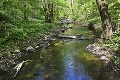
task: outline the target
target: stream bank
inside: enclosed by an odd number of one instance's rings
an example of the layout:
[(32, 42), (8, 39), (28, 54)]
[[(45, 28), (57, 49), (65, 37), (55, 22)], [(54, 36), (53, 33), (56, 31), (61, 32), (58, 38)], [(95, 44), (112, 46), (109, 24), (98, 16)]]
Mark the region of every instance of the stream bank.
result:
[(59, 24), (57, 28), (48, 32), (46, 32), (42, 34), (35, 34), (37, 35), (32, 37), (28, 40), (20, 43), (22, 44), (19, 45), (20, 48), (16, 49), (12, 48), (14, 49), (10, 49), (6, 52), (6, 51), (1, 52), (2, 54), (6, 53), (7, 54), (3, 56), (2, 57), (0, 61), (0, 70), (3, 71), (1, 70), (6, 71), (8, 71), (10, 67), (11, 66), (16, 64), (18, 63), (15, 63), (16, 60), (25, 55), (29, 54), (34, 53), (37, 48), (45, 46), (47, 47), (49, 43), (47, 44), (45, 44), (49, 41), (55, 40), (51, 38), (54, 36), (58, 36), (60, 32), (63, 32), (63, 30), (65, 31), (70, 28), (67, 28)]
[(101, 30), (99, 26), (95, 24), (90, 23), (85, 26), (88, 27), (88, 29), (92, 31), (94, 35), (94, 43), (87, 46), (86, 49), (92, 53), (99, 58), (99, 59), (103, 64), (105, 67), (108, 67), (113, 68), (111, 69), (115, 72), (116, 76), (116, 80), (119, 80), (120, 78), (120, 57), (119, 52), (118, 54), (115, 50), (114, 52), (110, 47), (103, 46), (103, 45), (100, 40)]

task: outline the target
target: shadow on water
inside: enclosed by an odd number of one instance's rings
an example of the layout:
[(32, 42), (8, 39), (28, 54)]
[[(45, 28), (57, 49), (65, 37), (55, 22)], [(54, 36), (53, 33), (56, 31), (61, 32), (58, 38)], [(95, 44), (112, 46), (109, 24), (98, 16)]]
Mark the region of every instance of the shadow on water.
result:
[[(85, 49), (87, 45), (93, 43), (92, 38), (92, 32), (90, 31), (85, 27), (75, 26), (77, 27), (73, 27), (73, 29), (69, 29), (69, 30), (63, 33), (60, 34), (65, 35), (71, 35), (82, 34), (82, 37), (85, 38), (90, 38), (90, 40), (69, 40), (66, 42), (62, 43), (62, 40), (64, 39), (58, 39), (55, 41), (51, 42), (51, 46), (48, 47), (44, 49), (43, 53), (42, 54), (41, 51), (43, 49), (41, 48), (37, 49), (36, 53), (24, 56), (19, 60), (20, 62), (24, 60), (32, 60), (32, 61), (25, 64), (17, 75), (15, 80), (109, 80), (107, 74), (109, 72), (105, 72), (105, 71), (102, 67), (101, 63), (99, 61), (95, 56), (91, 54)], [(69, 25), (66, 27), (72, 26), (74, 25)], [(40, 58), (40, 53), (41, 53), (41, 57)]]

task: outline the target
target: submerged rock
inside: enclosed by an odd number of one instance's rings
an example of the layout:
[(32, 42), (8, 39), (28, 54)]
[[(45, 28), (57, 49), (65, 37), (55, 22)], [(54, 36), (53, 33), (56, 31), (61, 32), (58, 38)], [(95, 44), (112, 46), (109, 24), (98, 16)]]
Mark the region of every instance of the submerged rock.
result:
[(65, 42), (69, 42), (71, 40), (62, 40), (61, 43), (64, 44)]

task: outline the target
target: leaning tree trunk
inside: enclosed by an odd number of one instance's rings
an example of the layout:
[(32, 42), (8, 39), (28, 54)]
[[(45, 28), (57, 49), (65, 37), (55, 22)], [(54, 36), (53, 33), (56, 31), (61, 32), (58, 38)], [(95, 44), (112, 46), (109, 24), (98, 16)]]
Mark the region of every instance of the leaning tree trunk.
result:
[(113, 33), (114, 26), (111, 20), (110, 13), (109, 15), (108, 8), (108, 0), (96, 0), (96, 1), (99, 11), (102, 23), (102, 32), (103, 30), (101, 37), (102, 38), (106, 39), (107, 38), (111, 37)]

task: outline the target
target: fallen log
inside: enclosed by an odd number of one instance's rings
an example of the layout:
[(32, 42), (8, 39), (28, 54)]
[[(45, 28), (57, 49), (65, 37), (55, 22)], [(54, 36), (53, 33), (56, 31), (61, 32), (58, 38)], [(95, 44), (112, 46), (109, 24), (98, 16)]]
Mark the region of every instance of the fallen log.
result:
[(61, 38), (65, 38), (72, 39), (76, 39), (78, 37), (74, 36), (62, 36), (60, 35), (57, 37)]
[(14, 76), (12, 77), (16, 77), (16, 76), (22, 67), (25, 62), (32, 61), (30, 60), (25, 60), (27, 61), (23, 61), (15, 66), (13, 69), (17, 71), (16, 72)]

